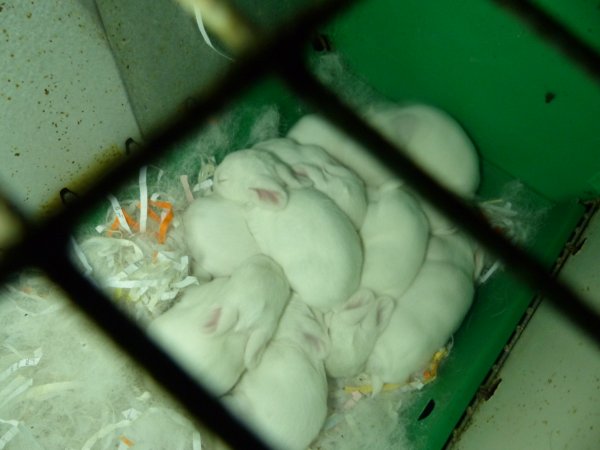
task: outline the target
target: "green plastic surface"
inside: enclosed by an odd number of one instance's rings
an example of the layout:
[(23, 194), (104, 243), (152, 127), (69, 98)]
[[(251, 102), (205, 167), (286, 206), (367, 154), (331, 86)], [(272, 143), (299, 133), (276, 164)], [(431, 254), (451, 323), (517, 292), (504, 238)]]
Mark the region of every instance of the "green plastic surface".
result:
[[(578, 197), (597, 196), (600, 192), (600, 134), (597, 126), (600, 115), (600, 87), (585, 74), (513, 16), (490, 1), (475, 0), (426, 2), (419, 0), (371, 0), (360, 2), (328, 28), (334, 48), (340, 52), (353, 70), (390, 99), (428, 101), (449, 112), (463, 124), (486, 158), (552, 200), (563, 201)], [(583, 37), (600, 46), (600, 29), (597, 25), (600, 14), (597, 3), (589, 1), (540, 1), (551, 6), (552, 10)]]

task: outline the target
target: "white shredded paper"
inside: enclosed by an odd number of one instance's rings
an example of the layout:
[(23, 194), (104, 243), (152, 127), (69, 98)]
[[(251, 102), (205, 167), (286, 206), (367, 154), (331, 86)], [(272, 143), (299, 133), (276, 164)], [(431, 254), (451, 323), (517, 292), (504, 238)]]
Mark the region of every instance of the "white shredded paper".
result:
[(119, 222), (121, 227), (126, 230), (130, 235), (132, 232), (123, 213), (122, 207), (117, 199), (112, 195), (107, 195), (110, 202), (114, 212)]
[(34, 351), (33, 357), (28, 358), (24, 358), (14, 363), (6, 369), (0, 372), (0, 382), (4, 381), (8, 377), (19, 370), (25, 367), (30, 367), (38, 365), (43, 355), (42, 348), (39, 348)]
[(147, 175), (147, 167), (143, 166), (140, 170), (139, 178), (140, 192), (140, 232), (146, 232), (147, 222), (148, 200)]
[(228, 60), (233, 61), (233, 59), (224, 53), (219, 50), (215, 47), (210, 39), (208, 34), (205, 28), (200, 7), (198, 5), (194, 5), (194, 10), (197, 24), (200, 32), (203, 38), (207, 45), (211, 48), (217, 53)]
[(0, 424), (4, 424), (12, 426), (11, 428), (3, 434), (0, 438), (0, 450), (4, 449), (13, 439), (19, 432), (19, 428), (20, 422), (15, 420), (6, 420), (0, 419)]
[(82, 450), (91, 450), (96, 442), (111, 434), (117, 429), (124, 428), (128, 426), (139, 417), (141, 413), (137, 409), (131, 408), (127, 410), (122, 412), (121, 414), (125, 419), (115, 423), (106, 425), (99, 430), (86, 441), (82, 447)]
[[(110, 210), (106, 218), (106, 223), (97, 225), (95, 229), (99, 236), (94, 236), (72, 243), (73, 251), (85, 274), (91, 277), (113, 297), (120, 301), (139, 318), (149, 318), (158, 314), (168, 306), (169, 302), (173, 301), (181, 290), (198, 282), (197, 278), (190, 275), (190, 263), (181, 234), (180, 220), (174, 211), (183, 206), (178, 204), (171, 195), (159, 190), (151, 193), (148, 167), (144, 166), (140, 170), (138, 180), (139, 197), (132, 199), (121, 199), (109, 194)], [(187, 200), (192, 201), (193, 197), (186, 174), (180, 177)], [(208, 158), (206, 161), (208, 168), (204, 168), (204, 175), (212, 176), (214, 159)], [(151, 166), (156, 177), (157, 183), (162, 178), (164, 170)], [(125, 210), (130, 215), (132, 222), (128, 223), (125, 217)], [(150, 216), (150, 208), (154, 208), (154, 216)]]

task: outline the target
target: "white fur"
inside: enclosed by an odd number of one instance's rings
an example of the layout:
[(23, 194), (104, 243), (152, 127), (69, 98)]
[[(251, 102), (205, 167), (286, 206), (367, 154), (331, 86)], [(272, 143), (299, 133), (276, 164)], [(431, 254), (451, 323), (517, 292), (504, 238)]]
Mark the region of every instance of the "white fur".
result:
[(191, 287), (185, 290), (183, 298), (170, 309), (150, 324), (149, 333), (168, 349), (181, 364), (210, 388), (215, 395), (222, 395), (231, 389), (245, 369), (255, 367), (260, 360), (263, 350), (275, 331), (280, 317), (290, 295), (289, 285), (280, 267), (266, 255), (256, 255), (245, 262), (228, 278), (218, 278), (204, 285)]
[[(431, 175), (437, 178), (440, 183), (458, 195), (471, 199), (479, 184), (479, 161), (475, 147), (459, 124), (445, 112), (431, 106), (419, 104), (400, 105), (381, 103), (369, 107), (363, 114), (365, 119), (394, 143), (401, 145), (419, 166)], [(320, 145), (334, 157), (361, 176), (368, 186), (377, 187), (396, 176), (367, 152), (362, 146), (358, 145), (319, 116), (311, 115), (302, 118), (289, 132), (288, 136), (301, 143)], [(424, 210), (430, 221), (432, 233), (437, 234), (447, 233), (454, 230), (453, 224), (428, 203), (423, 202)]]
[(270, 152), (274, 154), (287, 164), (293, 168), (295, 166), (299, 164), (310, 164), (316, 166), (323, 167), (327, 165), (340, 165), (327, 151), (318, 145), (300, 144), (293, 140), (288, 138), (276, 138), (256, 143), (253, 148)]
[(193, 201), (183, 214), (184, 238), (190, 254), (195, 261), (195, 271), (198, 267), (215, 277), (229, 276), (246, 259), (261, 252), (255, 240), (248, 230), (242, 206), (227, 200), (216, 194), (205, 197), (201, 197)]
[(377, 339), (388, 324), (394, 307), (394, 300), (390, 297), (382, 297), (376, 298), (372, 291), (365, 289), (359, 289), (344, 305), (341, 309), (328, 313), (325, 318), (331, 342), (331, 348), (325, 363), (327, 373), (333, 377), (349, 377), (357, 375), (364, 370), (364, 367)]
[(267, 151), (273, 153), (290, 166), (293, 172), (298, 176), (310, 179), (316, 189), (322, 192), (332, 199), (343, 212), (347, 214), (357, 229), (361, 227), (366, 213), (367, 201), (364, 183), (356, 174), (336, 161), (322, 148), (314, 145), (301, 145), (290, 139), (280, 138), (259, 143), (253, 148)]
[(345, 302), (358, 287), (363, 259), (360, 239), (350, 220), (337, 206), (334, 202), (322, 193), (312, 188), (290, 190), (287, 206), (279, 211), (254, 207), (247, 212), (248, 225), (262, 252), (270, 256), (281, 265), (293, 289), (310, 306), (323, 310), (331, 309)]
[[(459, 124), (445, 112), (427, 105), (417, 104), (401, 106), (390, 104), (379, 104), (371, 107), (366, 114), (366, 119), (380, 130), (393, 142), (403, 145), (416, 164), (435, 178), (444, 186), (456, 194), (465, 198), (472, 198), (479, 185), (480, 177), (478, 156), (474, 145)], [(429, 203), (422, 200), (423, 207), (431, 225), (431, 231), (435, 234), (443, 234), (455, 230), (454, 224)]]
[(290, 450), (304, 450), (318, 434), (325, 420), (327, 412), (327, 383), (323, 361), (328, 351), (328, 339), (325, 331), (308, 306), (294, 296), (283, 313), (277, 332), (265, 351), (259, 365), (245, 373), (230, 395), (224, 397), (225, 403), (260, 434), (274, 448)]
[(361, 283), (361, 287), (372, 289), (378, 295), (388, 295), (396, 299), (404, 293), (416, 276), (423, 263), (429, 240), (429, 223), (416, 199), (395, 181), (391, 180), (370, 194), (370, 200), (364, 224), (360, 232), (364, 249), (364, 262)]
[(473, 144), (459, 124), (445, 112), (431, 106), (420, 104), (399, 105), (391, 104), (377, 104), (370, 107), (366, 113), (366, 119), (392, 141), (404, 146), (417, 165), (436, 178), (446, 187), (455, 193), (467, 197), (471, 197), (477, 189), (479, 184), (479, 162), (477, 153)]
[(296, 176), (288, 165), (276, 156), (268, 152), (250, 149), (235, 151), (226, 156), (216, 169), (214, 175), (214, 191), (223, 197), (243, 205), (259, 205), (264, 208), (279, 209), (284, 208), (287, 202), (288, 188), (297, 188), (313, 185), (309, 179)]
[(367, 362), (366, 372), (371, 375), (374, 393), (378, 393), (384, 383), (403, 383), (414, 373), (424, 368), (437, 350), (444, 346), (461, 323), (471, 304), (474, 293), (474, 277), (476, 269), (475, 250), (466, 237), (459, 233), (446, 236), (432, 236), (426, 260), (413, 283), (403, 296), (397, 302), (389, 324), (376, 343), (372, 353)]
[(356, 173), (365, 182), (367, 186), (376, 187), (387, 180), (394, 178), (393, 173), (344, 133), (340, 131), (321, 116), (314, 114), (303, 116), (290, 130), (287, 136), (301, 144), (310, 144), (319, 146), (323, 148), (338, 161)]

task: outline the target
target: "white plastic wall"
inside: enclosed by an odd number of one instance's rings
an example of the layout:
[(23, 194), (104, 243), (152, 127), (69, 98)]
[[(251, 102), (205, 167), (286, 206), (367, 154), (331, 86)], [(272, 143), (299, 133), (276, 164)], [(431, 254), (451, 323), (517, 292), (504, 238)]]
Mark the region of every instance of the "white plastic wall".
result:
[(139, 131), (104, 32), (93, 0), (21, 0), (0, 2), (0, 186), (11, 193), (14, 199), (27, 213), (36, 215), (47, 211), (49, 202), (56, 202), (61, 188), (68, 187), (76, 191), (80, 182), (86, 182), (86, 173), (123, 154), (124, 141), (129, 137), (138, 138)]

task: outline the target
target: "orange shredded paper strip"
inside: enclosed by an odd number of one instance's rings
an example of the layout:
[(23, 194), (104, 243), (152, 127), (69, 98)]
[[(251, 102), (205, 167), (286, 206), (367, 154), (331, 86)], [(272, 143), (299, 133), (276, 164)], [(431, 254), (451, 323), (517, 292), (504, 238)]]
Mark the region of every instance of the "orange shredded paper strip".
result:
[(159, 243), (159, 244), (163, 244), (165, 242), (166, 238), (167, 231), (170, 224), (173, 219), (174, 215), (172, 209), (169, 209), (163, 220), (161, 224), (160, 223), (159, 231), (157, 234), (157, 239)]
[[(151, 201), (148, 202), (148, 217), (159, 223), (159, 230), (155, 235), (159, 244), (164, 244), (169, 227), (174, 217), (173, 208), (172, 204), (167, 201)], [(127, 223), (133, 231), (140, 231), (139, 223), (136, 221), (123, 209), (123, 213)], [(110, 237), (111, 235), (120, 228), (120, 224), (119, 220), (116, 216), (107, 232)], [(165, 213), (159, 216), (151, 207), (163, 209)], [(139, 210), (141, 207), (139, 201), (136, 206)]]
[(119, 435), (119, 440), (125, 445), (128, 447), (133, 447), (134, 443), (135, 444), (132, 440), (128, 438), (123, 435), (121, 435), (120, 437)]

